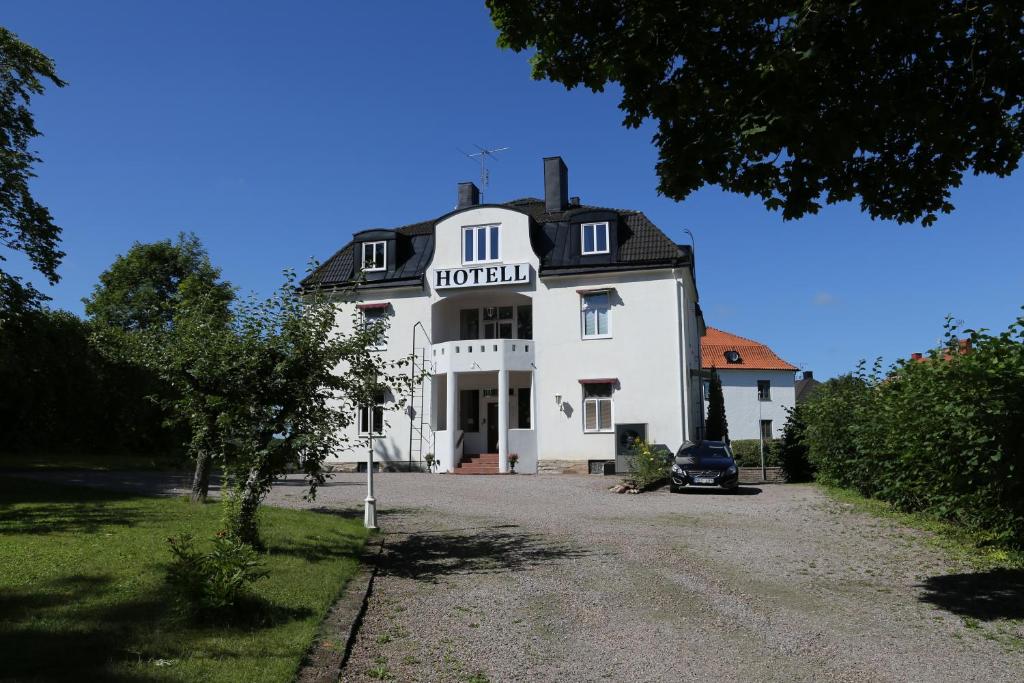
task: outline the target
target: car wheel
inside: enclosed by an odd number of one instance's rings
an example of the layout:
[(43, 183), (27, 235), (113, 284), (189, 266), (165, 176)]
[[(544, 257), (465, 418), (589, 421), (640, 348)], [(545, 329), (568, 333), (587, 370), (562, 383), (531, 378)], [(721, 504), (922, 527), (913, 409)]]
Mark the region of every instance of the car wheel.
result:
[(681, 490), (676, 485), (672, 484), (670, 484), (669, 489), (670, 493), (677, 493)]

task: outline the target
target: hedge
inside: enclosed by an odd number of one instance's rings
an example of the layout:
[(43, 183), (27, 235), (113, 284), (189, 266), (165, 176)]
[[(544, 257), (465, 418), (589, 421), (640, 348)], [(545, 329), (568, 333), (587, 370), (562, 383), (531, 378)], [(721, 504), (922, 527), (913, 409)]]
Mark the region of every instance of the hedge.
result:
[[(730, 446), (737, 464), (742, 467), (761, 467), (760, 450), (760, 440), (756, 439), (732, 440)], [(780, 465), (779, 456), (781, 441), (777, 439), (766, 439), (764, 443), (765, 466), (774, 467)]]
[(864, 495), (890, 502), (900, 510), (927, 512), (974, 529), (993, 541), (1024, 547), (1024, 318), (1020, 317), (1004, 333), (994, 336), (983, 331), (959, 330), (947, 319), (945, 342), (922, 360), (901, 361), (883, 374), (879, 361), (869, 372), (862, 363), (856, 372), (826, 382), (800, 410), (805, 425), (804, 440), (818, 479), (826, 483), (855, 489)]

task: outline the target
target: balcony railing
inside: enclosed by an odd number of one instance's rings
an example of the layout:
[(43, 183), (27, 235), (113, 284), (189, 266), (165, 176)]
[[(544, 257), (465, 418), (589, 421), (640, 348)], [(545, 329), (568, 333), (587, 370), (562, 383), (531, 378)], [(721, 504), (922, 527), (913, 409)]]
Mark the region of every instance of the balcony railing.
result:
[(534, 369), (535, 340), (530, 339), (488, 339), (484, 340), (464, 340), (445, 342), (432, 345), (431, 351), (435, 374), (445, 374), (450, 371), (461, 372), (497, 371), (503, 368), (512, 371), (528, 371)]

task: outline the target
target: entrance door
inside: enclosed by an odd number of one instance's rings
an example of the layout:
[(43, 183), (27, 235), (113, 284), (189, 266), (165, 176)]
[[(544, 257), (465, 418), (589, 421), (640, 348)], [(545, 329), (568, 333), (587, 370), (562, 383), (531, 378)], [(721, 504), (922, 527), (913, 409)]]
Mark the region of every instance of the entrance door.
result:
[(496, 453), (498, 450), (498, 402), (487, 402), (487, 447), (486, 449), (488, 453)]

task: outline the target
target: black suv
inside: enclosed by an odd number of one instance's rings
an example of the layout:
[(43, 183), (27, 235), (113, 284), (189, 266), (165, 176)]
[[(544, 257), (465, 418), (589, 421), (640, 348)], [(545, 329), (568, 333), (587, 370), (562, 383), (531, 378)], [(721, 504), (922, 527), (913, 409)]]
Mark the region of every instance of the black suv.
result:
[(675, 493), (686, 487), (715, 487), (727, 490), (735, 490), (738, 486), (738, 468), (727, 443), (719, 441), (702, 441), (695, 444), (690, 442), (684, 443), (677, 452), (674, 463), (671, 468), (670, 483), (670, 490)]

